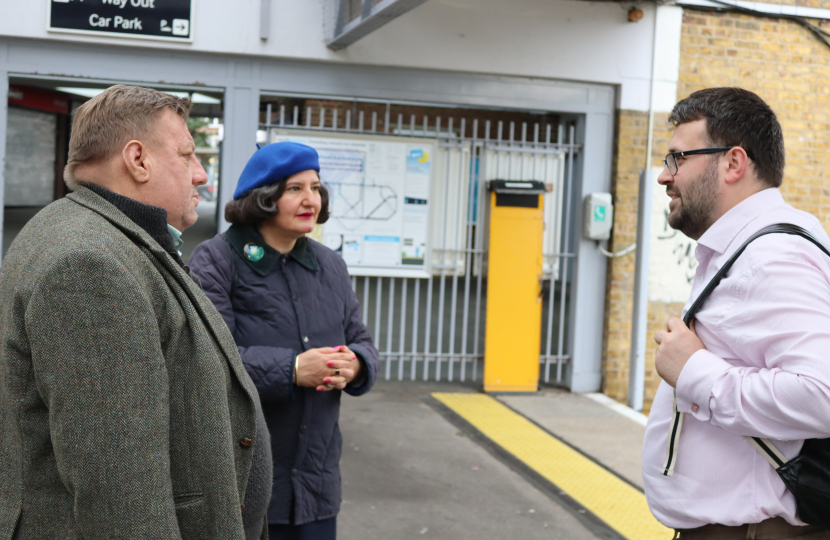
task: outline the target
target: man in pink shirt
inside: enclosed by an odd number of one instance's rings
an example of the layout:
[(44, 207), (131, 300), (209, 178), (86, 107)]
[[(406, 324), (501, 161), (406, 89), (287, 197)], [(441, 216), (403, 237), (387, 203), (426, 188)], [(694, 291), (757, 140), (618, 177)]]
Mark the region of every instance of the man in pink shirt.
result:
[[(749, 538), (830, 538), (830, 533), (804, 524), (797, 515), (795, 500), (771, 465), (745, 437), (767, 438), (789, 459), (798, 455), (805, 439), (830, 437), (830, 258), (802, 236), (770, 233), (750, 243), (697, 313), (690, 330), (679, 317), (669, 319), (666, 332), (657, 332), (656, 370), (663, 380), (654, 399), (645, 436), (642, 461), (645, 491), (651, 510), (660, 522), (677, 530), (682, 540)], [(797, 224), (830, 247), (830, 240), (818, 219), (785, 203), (780, 192), (785, 162), (782, 130), (772, 109), (752, 92), (736, 88), (714, 88), (696, 92), (676, 105), (669, 120), (676, 127), (659, 181), (671, 198), (669, 225), (699, 242), (695, 254), (699, 264), (685, 312), (731, 255), (754, 233), (773, 223)], [(674, 414), (675, 406), (682, 419), (678, 430)]]

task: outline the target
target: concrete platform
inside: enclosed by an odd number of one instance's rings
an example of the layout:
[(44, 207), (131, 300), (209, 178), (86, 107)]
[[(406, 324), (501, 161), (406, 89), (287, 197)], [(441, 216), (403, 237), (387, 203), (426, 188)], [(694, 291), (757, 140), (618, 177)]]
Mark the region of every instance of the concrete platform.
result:
[[(528, 538), (567, 539), (623, 538), (595, 522), (598, 521), (559, 493), (546, 488), (492, 444), (445, 413), (431, 396), (433, 392), (478, 393), (481, 384), (468, 384), (380, 381), (372, 392), (359, 398), (343, 397), (340, 426), (344, 437), (342, 465), (344, 501), (339, 519), (339, 538), (346, 540), (370, 538), (398, 539), (411, 538), (474, 539)], [(499, 400), (546, 430), (579, 449), (635, 486), (639, 485), (639, 460), (642, 426), (587, 397), (558, 390), (547, 390), (531, 396), (500, 396)]]

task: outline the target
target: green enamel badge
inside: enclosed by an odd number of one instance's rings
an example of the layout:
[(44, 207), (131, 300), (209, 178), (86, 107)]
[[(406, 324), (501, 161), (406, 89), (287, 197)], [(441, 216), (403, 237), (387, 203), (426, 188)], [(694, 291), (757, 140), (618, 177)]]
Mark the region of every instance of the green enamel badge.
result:
[(244, 246), (243, 251), (246, 258), (251, 261), (254, 262), (260, 261), (264, 256), (265, 252), (263, 247), (253, 243), (249, 243)]

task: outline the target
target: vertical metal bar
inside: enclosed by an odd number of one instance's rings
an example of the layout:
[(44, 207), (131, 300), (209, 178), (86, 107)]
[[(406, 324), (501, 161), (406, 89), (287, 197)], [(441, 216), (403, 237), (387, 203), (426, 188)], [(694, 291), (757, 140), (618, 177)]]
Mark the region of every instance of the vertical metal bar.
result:
[(429, 354), (431, 346), (431, 321), (433, 297), (433, 277), (431, 273), (428, 279), (427, 298), (426, 332), (425, 339), (424, 355), (423, 374), (423, 379), (424, 381), (428, 380), (428, 376)]
[(424, 115), (423, 120), (423, 136), (425, 137), (427, 136), (428, 126), (428, 119), (427, 115)]
[(350, 132), (351, 128), (351, 109), (347, 109), (346, 112), (345, 130)]
[(383, 277), (376, 277), (376, 301), (374, 317), (375, 321), (375, 342), (376, 348), (379, 352), (381, 349), (380, 328), (382, 293), (382, 287)]
[[(561, 265), (562, 257), (558, 254), (550, 254), (551, 258), (550, 266), (551, 265), (548, 282), (549, 283), (548, 306), (548, 316), (546, 332), (545, 361), (545, 368), (544, 383), (550, 383), (550, 377), (551, 356), (553, 339), (553, 324), (555, 297), (555, 276), (553, 272), (553, 261), (556, 260), (557, 264), (557, 268)], [(551, 154), (545, 154), (544, 177), (546, 181), (550, 179), (548, 175), (550, 170), (549, 159)], [(557, 234), (561, 229), (554, 223), (546, 224), (546, 229), (551, 231), (551, 235)], [(561, 220), (561, 216), (556, 215), (546, 208), (545, 213), (553, 217), (554, 220), (558, 219)], [(556, 196), (554, 192), (551, 197), (547, 197), (552, 204), (555, 204)], [(547, 133), (548, 143), (550, 138), (550, 126), (548, 126)], [(559, 178), (554, 178), (553, 181), (559, 182)]]
[(456, 216), (454, 233), (452, 254), (453, 276), (452, 294), (450, 314), (451, 318), (450, 329), (450, 340), (449, 349), (450, 355), (448, 380), (453, 382), (454, 370), (455, 339), (456, 335), (457, 306), (458, 288), (458, 256), (462, 251), (459, 240), (459, 238), (462, 234), (462, 223), (461, 219), (462, 211), (460, 207), (464, 182), (464, 149), (463, 145), (466, 128), (466, 118), (461, 118), (461, 145), (458, 150), (459, 155), (458, 172), (456, 179), (457, 184), (456, 193), (456, 205), (455, 212)]
[(390, 288), (389, 294), (388, 309), (387, 332), (387, 357), (385, 371), (385, 376), (386, 380), (389, 380), (391, 376), (391, 366), (393, 342), (393, 335), (394, 303), (395, 278), (389, 278)]
[(467, 231), (465, 247), (465, 268), (464, 303), (462, 320), (461, 373), (461, 381), (464, 382), (466, 378), (466, 369), (468, 358), (468, 325), (470, 293), (470, 283), (471, 263), (473, 256), (473, 245), (472, 241), (473, 223), (471, 219), (474, 197), (473, 185), (475, 184), (477, 172), (475, 168), (475, 158), (477, 150), (476, 146), (478, 130), (478, 120), (474, 118), (469, 170), (467, 177), (467, 203), (465, 221), (467, 225)]
[(272, 108), (272, 104), (271, 103), (267, 103), (266, 107), (265, 124), (266, 126), (270, 126), (271, 124)]
[(320, 107), (320, 112), (319, 129), (324, 129), (325, 125), (325, 109), (322, 107)]
[(306, 123), (306, 127), (311, 129), (311, 121), (312, 109), (309, 105), (309, 107), (307, 107)]
[[(569, 259), (564, 257), (560, 263), (562, 278), (560, 285), (560, 313), (557, 358), (557, 382), (561, 382), (562, 372), (562, 359), (564, 348), (564, 332), (567, 279)], [(562, 253), (569, 253), (570, 249), (569, 242), (571, 204), (571, 192), (573, 181), (574, 149), (573, 144), (575, 137), (575, 127), (571, 125), (568, 137), (571, 145), (568, 149), (568, 180), (566, 185), (565, 214), (563, 244), (564, 242)]]
[(403, 117), (402, 113), (399, 113), (397, 119), (397, 127), (398, 135), (402, 135), (402, 127)]
[(415, 116), (413, 113), (410, 118), (410, 136), (414, 137), (415, 135)]
[[(479, 272), (477, 277), (476, 292), (476, 301), (473, 348), (474, 361), (473, 366), (473, 380), (477, 380), (479, 349), (479, 340), (481, 324), (482, 297), (484, 266), (484, 256), (486, 249), (484, 242), (485, 204), (489, 203), (485, 191), (485, 183), (489, 173), (487, 169), (488, 151), (487, 145), (490, 139), (491, 127), (489, 119), (485, 124), (484, 144), (481, 148), (479, 155), (479, 168), (477, 180), (478, 196), (478, 208), (476, 218), (476, 237), (475, 246), (478, 251), (477, 256)], [(499, 124), (499, 134), (501, 129)]]
[[(446, 286), (446, 273), (448, 248), (447, 243), (448, 234), (449, 208), (449, 191), (451, 164), (452, 148), (448, 147), (445, 171), (445, 190), (443, 202), (444, 206), (444, 218), (442, 222), (444, 231), (442, 247), (441, 281), (439, 288), (439, 300), (437, 357), (436, 364), (436, 381), (440, 381), (441, 365), (443, 350), (443, 329), (444, 309)], [(453, 118), (449, 118), (447, 134), (448, 138), (452, 132)]]
[(356, 278), (355, 276), (351, 276), (351, 281), (352, 291), (356, 293)]
[(400, 336), (399, 341), (400, 349), (400, 355), (398, 361), (398, 380), (403, 380), (403, 371), (405, 352), (405, 330), (407, 307), (407, 298), (408, 278), (402, 278), (402, 299), (400, 313), (401, 313), (400, 322)]
[(385, 133), (389, 133), (390, 129), (390, 121), (391, 103), (387, 102), (386, 107), (386, 109), (384, 119), (384, 131)]
[(337, 130), (338, 126), (338, 109), (335, 107), (333, 110), (333, 117), (332, 128), (333, 130)]
[(299, 118), (299, 108), (298, 106), (294, 106), (293, 111), (293, 124), (294, 126), (298, 126)]
[(285, 123), (285, 105), (283, 104), (281, 105), (280, 106), (280, 124), (278, 124), (282, 127), (284, 127)]
[(364, 111), (360, 110), (358, 116), (358, 131), (363, 131), (364, 129)]
[(372, 117), (371, 130), (372, 132), (376, 132), (377, 124), (377, 112), (373, 110)]
[(416, 277), (415, 281), (414, 302), (414, 306), (412, 330), (412, 352), (410, 380), (416, 380), (416, 370), (418, 355), (418, 333), (419, 321), (420, 293), (420, 287), (421, 279)]
[(363, 283), (364, 288), (363, 292), (362, 315), (362, 321), (364, 325), (368, 326), (368, 315), (367, 315), (369, 308), (369, 295), (370, 279), (368, 276), (364, 276)]
[(515, 123), (511, 121), (509, 125), (509, 143), (511, 148), (508, 154), (508, 168), (507, 179), (516, 179), (513, 174), (513, 165), (515, 158), (515, 154), (512, 148), (515, 143)]

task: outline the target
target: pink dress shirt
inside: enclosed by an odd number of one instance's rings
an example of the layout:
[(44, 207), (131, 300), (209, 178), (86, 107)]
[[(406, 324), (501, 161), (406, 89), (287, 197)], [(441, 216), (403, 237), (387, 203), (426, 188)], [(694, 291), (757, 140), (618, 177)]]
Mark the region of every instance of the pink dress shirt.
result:
[[(789, 459), (799, 454), (804, 438), (830, 438), (830, 259), (803, 237), (775, 233), (755, 240), (741, 255), (696, 316), (696, 330), (707, 349), (694, 353), (682, 371), (677, 384), (677, 407), (684, 417), (674, 474), (670, 477), (662, 475), (673, 403), (672, 387), (661, 381), (648, 421), (641, 458), (645, 491), (651, 511), (662, 524), (675, 529), (697, 528), (706, 524), (741, 525), (779, 516), (796, 525), (804, 525), (796, 516), (795, 501), (767, 460), (743, 437), (748, 436), (767, 438)], [(750, 235), (768, 225), (785, 222), (800, 225), (830, 247), (830, 239), (816, 218), (785, 203), (778, 189), (770, 188), (757, 193), (727, 212), (699, 239), (696, 255), (699, 264), (685, 313), (715, 273)]]

